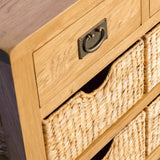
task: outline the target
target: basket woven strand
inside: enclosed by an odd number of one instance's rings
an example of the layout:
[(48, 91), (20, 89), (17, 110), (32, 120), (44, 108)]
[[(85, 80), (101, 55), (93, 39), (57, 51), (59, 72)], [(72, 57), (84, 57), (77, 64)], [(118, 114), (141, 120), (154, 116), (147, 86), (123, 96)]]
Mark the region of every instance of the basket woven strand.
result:
[(133, 160), (137, 159), (140, 160), (145, 160), (145, 113), (143, 112), (140, 114), (126, 127), (114, 138), (113, 143), (109, 151), (103, 159), (104, 160)]
[(160, 24), (158, 25), (148, 33), (146, 34), (144, 39), (145, 47), (145, 80), (145, 92), (149, 92), (154, 86), (160, 82)]
[(125, 113), (143, 96), (144, 90), (144, 44), (142, 40), (139, 40), (135, 45), (116, 61), (112, 65), (108, 75), (100, 87), (89, 94), (87, 94), (82, 91), (80, 91), (74, 96), (70, 99), (56, 111), (50, 115), (47, 119), (43, 120), (43, 127), (46, 150), (48, 160), (62, 160), (75, 159), (97, 138), (107, 129), (119, 118)]
[(160, 96), (158, 97), (145, 109), (146, 113), (146, 154), (147, 156), (151, 154), (153, 150), (157, 148), (160, 144)]
[(113, 142), (111, 147), (108, 152), (104, 157), (103, 160), (145, 160), (145, 112), (142, 112), (126, 127), (113, 139)]

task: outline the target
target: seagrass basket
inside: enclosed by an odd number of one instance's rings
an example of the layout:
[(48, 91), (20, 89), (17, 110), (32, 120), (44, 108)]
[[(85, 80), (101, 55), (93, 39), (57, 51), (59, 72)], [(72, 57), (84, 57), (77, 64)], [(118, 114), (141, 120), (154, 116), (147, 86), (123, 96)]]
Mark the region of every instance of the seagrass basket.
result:
[(146, 154), (147, 156), (155, 150), (153, 149), (156, 149), (160, 144), (160, 95), (145, 109), (146, 113)]
[(156, 27), (146, 34), (144, 39), (145, 49), (145, 57), (144, 55), (145, 61), (145, 92), (149, 92), (154, 86), (160, 82), (160, 25), (159, 23)]
[(114, 138), (113, 143), (110, 149), (106, 155), (103, 159), (104, 160), (141, 160), (145, 160), (145, 112), (143, 112), (140, 114), (126, 127)]
[(113, 139), (109, 149), (107, 147), (106, 149), (106, 153), (104, 149), (103, 152), (105, 153), (105, 157), (104, 155), (103, 158), (100, 158), (99, 153), (92, 159), (95, 160), (101, 160), (99, 159), (106, 160), (145, 160), (145, 112), (142, 112), (127, 126)]
[(105, 79), (101, 85), (90, 93), (86, 93), (81, 90), (72, 97), (64, 104), (60, 108), (50, 115), (47, 119), (43, 120), (43, 128), (45, 143), (46, 151), (48, 160), (63, 160), (74, 159), (80, 155), (87, 147), (107, 129), (119, 118), (128, 111), (130, 107), (134, 105), (142, 96), (144, 92), (144, 44), (142, 40), (139, 40), (135, 45), (113, 63)]

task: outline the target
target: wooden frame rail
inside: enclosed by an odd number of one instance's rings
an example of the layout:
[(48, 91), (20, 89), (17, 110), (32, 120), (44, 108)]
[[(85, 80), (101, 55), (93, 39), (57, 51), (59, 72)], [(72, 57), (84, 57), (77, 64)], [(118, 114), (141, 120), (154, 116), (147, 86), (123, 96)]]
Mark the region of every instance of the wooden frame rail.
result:
[(159, 157), (160, 159), (160, 145), (145, 159), (147, 160), (158, 160)]
[(76, 159), (78, 160), (82, 160), (91, 159), (97, 153), (111, 140), (128, 124), (146, 107), (150, 102), (160, 94), (160, 83), (154, 87), (149, 93), (145, 94), (144, 95), (141, 100), (140, 100), (125, 114), (118, 120), (108, 129), (97, 139)]

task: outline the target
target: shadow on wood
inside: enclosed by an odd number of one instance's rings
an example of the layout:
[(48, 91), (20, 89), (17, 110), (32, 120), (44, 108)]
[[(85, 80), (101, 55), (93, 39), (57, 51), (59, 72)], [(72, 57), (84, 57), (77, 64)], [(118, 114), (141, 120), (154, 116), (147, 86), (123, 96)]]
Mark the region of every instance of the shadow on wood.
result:
[[(9, 58), (7, 54), (1, 50), (0, 51), (0, 112), (1, 122), (4, 133), (4, 138), (5, 139), (1, 140), (6, 142), (7, 150), (7, 155), (5, 156), (9, 157), (9, 160), (24, 160), (26, 159), (25, 154), (21, 129), (20, 125), (16, 99), (12, 75), (11, 67), (9, 62)], [(6, 158), (4, 157), (0, 157), (0, 160), (3, 158), (4, 159)]]

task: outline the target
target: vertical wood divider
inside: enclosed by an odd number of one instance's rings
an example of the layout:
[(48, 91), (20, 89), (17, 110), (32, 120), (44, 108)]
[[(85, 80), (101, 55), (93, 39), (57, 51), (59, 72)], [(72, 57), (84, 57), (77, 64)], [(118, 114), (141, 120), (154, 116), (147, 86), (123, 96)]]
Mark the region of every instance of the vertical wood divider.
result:
[(23, 138), (25, 149), (27, 160), (46, 160), (46, 157), (44, 143), (42, 128), (41, 117), (40, 119), (39, 102), (35, 76), (33, 58), (32, 53), (33, 53), (30, 49), (30, 47), (26, 45), (17, 45), (19, 46), (15, 47), (11, 53), (10, 58), (11, 63), (14, 82), (17, 100), (19, 115), (22, 131)]
[(149, 12), (150, 5), (149, 0), (141, 0), (142, 8), (142, 24), (144, 24), (149, 18), (150, 17)]

